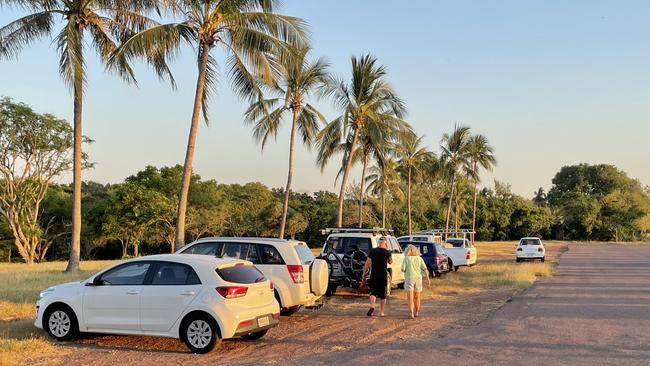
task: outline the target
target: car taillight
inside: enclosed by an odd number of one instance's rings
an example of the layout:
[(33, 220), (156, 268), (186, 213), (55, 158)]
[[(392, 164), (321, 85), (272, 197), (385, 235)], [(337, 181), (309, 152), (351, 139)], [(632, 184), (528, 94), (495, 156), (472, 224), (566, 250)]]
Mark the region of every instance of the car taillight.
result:
[(517, 248), (517, 251), (523, 251), (522, 248)]
[(466, 259), (469, 260), (470, 258), (470, 251), (468, 250), (466, 254)]
[(253, 319), (249, 319), (251, 320), (246, 320), (239, 323), (239, 327), (241, 327), (248, 326), (253, 324)]
[(304, 283), (304, 274), (302, 265), (287, 265), (287, 268), (290, 275), (294, 283), (298, 284), (299, 283)]
[(244, 297), (247, 293), (248, 287), (242, 286), (226, 286), (222, 287), (217, 287), (216, 290), (221, 296), (227, 299), (237, 298)]
[(543, 252), (543, 248), (539, 247), (541, 248), (538, 248), (538, 252)]
[(435, 259), (437, 265), (440, 263), (441, 259), (441, 257), (440, 256), (436, 256)]
[(272, 314), (272, 315), (274, 319), (278, 319), (280, 318), (280, 314), (279, 312), (277, 313)]
[(274, 285), (272, 281), (268, 281), (270, 282), (270, 289), (273, 290), (274, 290)]

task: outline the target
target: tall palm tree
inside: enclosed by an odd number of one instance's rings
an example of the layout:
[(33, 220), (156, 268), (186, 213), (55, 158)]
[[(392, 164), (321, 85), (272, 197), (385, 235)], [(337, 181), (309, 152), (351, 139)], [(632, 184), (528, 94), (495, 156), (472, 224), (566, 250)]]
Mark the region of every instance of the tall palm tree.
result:
[(412, 233), (412, 218), (411, 197), (412, 179), (414, 175), (419, 175), (425, 166), (433, 157), (433, 153), (427, 150), (422, 144), (423, 135), (418, 137), (413, 131), (408, 131), (400, 136), (399, 140), (395, 145), (395, 152), (398, 159), (398, 164), (407, 181), (407, 200), (408, 222), (408, 231), (410, 236)]
[[(264, 146), (269, 137), (276, 137), (285, 115), (291, 113), (292, 117), (292, 122), (289, 151), (289, 165), (283, 205), (279, 237), (284, 238), (288, 210), (290, 190), (294, 171), (295, 139), (298, 131), (304, 144), (309, 148), (320, 128), (320, 124), (326, 124), (325, 117), (313, 106), (305, 101), (325, 81), (329, 64), (322, 59), (310, 62), (307, 57), (310, 49), (306, 46), (301, 46), (282, 53), (279, 64), (281, 74), (279, 83), (272, 88), (272, 93), (276, 95), (273, 99), (261, 99), (251, 104), (245, 115), (246, 121), (254, 125), (254, 138)], [(269, 113), (267, 112), (269, 108), (275, 108)]]
[(216, 86), (217, 63), (210, 53), (218, 47), (227, 54), (227, 66), (234, 89), (242, 97), (252, 102), (263, 94), (258, 84), (260, 80), (269, 85), (273, 85), (278, 75), (277, 61), (272, 54), (292, 44), (302, 43), (305, 39), (304, 22), (297, 18), (278, 14), (273, 11), (278, 0), (168, 0), (168, 11), (182, 21), (152, 27), (133, 36), (120, 47), (115, 56), (128, 58), (139, 57), (146, 58), (160, 77), (168, 78), (173, 82), (173, 78), (167, 65), (178, 53), (182, 44), (188, 44), (197, 50), (198, 73), (192, 115), (178, 205), (175, 240), (174, 247), (178, 249), (184, 245), (185, 235), (185, 220), (189, 187), (191, 176), (196, 137), (201, 112), (207, 124), (208, 118), (207, 108), (210, 93)]
[[(106, 62), (118, 43), (127, 39), (135, 32), (139, 31), (155, 23), (144, 14), (156, 8), (157, 0), (50, 0), (45, 1), (3, 0), (0, 4), (7, 4), (31, 13), (0, 28), (0, 58), (15, 58), (25, 46), (45, 37), (53, 37), (59, 56), (59, 72), (64, 81), (73, 90), (73, 126), (74, 130), (72, 230), (69, 259), (66, 272), (79, 271), (81, 219), (81, 197), (82, 141), (82, 113), (84, 90), (86, 83), (86, 56), (85, 41), (87, 37), (102, 62)], [(122, 58), (111, 65), (126, 79), (132, 79), (133, 75), (131, 68)], [(58, 25), (62, 28), (55, 34)]]
[(392, 86), (385, 80), (386, 74), (386, 67), (377, 65), (376, 57), (365, 55), (360, 58), (352, 56), (352, 78), (349, 83), (331, 78), (322, 93), (332, 97), (336, 105), (342, 110), (342, 114), (337, 118), (329, 123), (318, 135), (318, 156), (317, 161), (322, 170), (333, 155), (343, 152), (344, 160), (343, 164), (344, 168), (338, 202), (337, 226), (342, 226), (343, 214), (344, 195), (350, 171), (353, 164), (356, 151), (359, 147), (359, 136), (364, 130), (368, 130), (376, 126), (384, 126), (379, 128), (400, 131), (409, 128), (408, 124), (402, 120), (406, 110), (404, 103), (396, 94)]
[(400, 184), (401, 180), (397, 168), (397, 162), (391, 158), (386, 158), (379, 162), (374, 166), (369, 169), (369, 173), (365, 180), (368, 182), (367, 191), (368, 193), (380, 196), (381, 201), (382, 219), (382, 227), (386, 228), (386, 212), (385, 208), (387, 195), (391, 193), (398, 196), (402, 194)]
[(450, 194), (448, 208), (446, 216), (446, 230), (449, 230), (449, 224), (454, 192), (456, 183), (457, 174), (459, 174), (459, 170), (467, 164), (468, 159), (469, 141), (471, 136), (469, 127), (463, 126), (456, 124), (451, 134), (447, 133), (443, 134), (441, 142), (441, 159), (447, 166), (451, 181), (450, 186)]
[(474, 182), (473, 206), (472, 229), (474, 232), (476, 228), (476, 212), (478, 189), (478, 184), (480, 181), (479, 169), (482, 168), (491, 172), (497, 163), (492, 146), (490, 146), (486, 136), (480, 134), (471, 136), (468, 143), (469, 144), (467, 153), (469, 165), (466, 168), (466, 173)]

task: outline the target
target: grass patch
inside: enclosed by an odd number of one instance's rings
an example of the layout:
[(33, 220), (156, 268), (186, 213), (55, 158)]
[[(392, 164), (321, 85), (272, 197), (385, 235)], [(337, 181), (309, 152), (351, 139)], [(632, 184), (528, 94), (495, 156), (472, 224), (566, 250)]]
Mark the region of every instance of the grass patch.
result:
[(64, 274), (67, 262), (53, 262), (30, 265), (22, 264), (0, 264), (0, 366), (27, 363), (31, 357), (58, 352), (58, 348), (46, 338), (44, 332), (34, 327), (35, 303), (41, 291), (53, 285), (68, 282), (83, 280), (102, 269), (112, 265), (115, 261), (83, 261), (81, 265), (81, 271), (74, 274)]

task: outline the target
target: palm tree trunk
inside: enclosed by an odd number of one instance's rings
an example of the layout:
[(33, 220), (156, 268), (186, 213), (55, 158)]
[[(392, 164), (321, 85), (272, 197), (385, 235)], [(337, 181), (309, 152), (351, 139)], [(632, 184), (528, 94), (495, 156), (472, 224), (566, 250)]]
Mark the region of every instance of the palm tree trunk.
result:
[(455, 180), (456, 178), (454, 173), (452, 176), (452, 180), (450, 194), (448, 206), (446, 221), (446, 231), (450, 230), (449, 229), (449, 224), (453, 197), (455, 186)]
[[(83, 138), (82, 131), (83, 82), (83, 71), (74, 75), (73, 94), (74, 94), (73, 117), (73, 136), (73, 188), (72, 229), (68, 263), (65, 272), (70, 273), (78, 272), (80, 268), (80, 244), (81, 222), (81, 183), (82, 179), (81, 175), (82, 155), (82, 142)], [(77, 51), (82, 53), (82, 50)]]
[(192, 168), (193, 158), (201, 108), (201, 103), (205, 85), (205, 81), (210, 49), (206, 46), (201, 44), (200, 53), (199, 72), (197, 82), (194, 102), (194, 106), (190, 129), (181, 185), (181, 189), (179, 195), (179, 202), (177, 214), (176, 231), (174, 246), (175, 251), (179, 249), (184, 245), (185, 235), (185, 221), (187, 206), (187, 201), (192, 172)]
[(289, 163), (289, 168), (287, 182), (285, 192), (282, 217), (279, 238), (284, 238), (286, 221), (288, 210), (289, 199), (294, 167), (295, 139), (296, 132), (298, 123), (298, 116), (300, 112), (300, 107), (293, 108), (293, 121), (292, 125), (290, 142)]
[(411, 206), (411, 168), (409, 165), (408, 172), (407, 193), (407, 200), (408, 222), (408, 229), (409, 235), (412, 235), (412, 227)]
[(351, 169), (353, 158), (359, 133), (359, 128), (355, 126), (353, 137), (351, 144), (350, 150), (345, 167), (340, 190), (338, 203), (337, 226), (342, 228), (343, 218), (344, 196), (350, 169)]
[(476, 213), (477, 201), (477, 197), (478, 189), (477, 191), (478, 183), (478, 179), (476, 175), (477, 173), (477, 165), (475, 162), (474, 167), (474, 184), (475, 182), (474, 189), (473, 210), (472, 229), (475, 233), (476, 227)]
[(384, 228), (386, 227), (385, 218), (386, 214), (385, 209), (385, 192), (382, 191), (381, 195), (382, 203), (382, 228)]
[(365, 155), (364, 157), (362, 173), (361, 179), (359, 209), (359, 217), (358, 215), (359, 223), (359, 228), (363, 228), (363, 211), (364, 189), (364, 185), (366, 173), (368, 162), (368, 155)]

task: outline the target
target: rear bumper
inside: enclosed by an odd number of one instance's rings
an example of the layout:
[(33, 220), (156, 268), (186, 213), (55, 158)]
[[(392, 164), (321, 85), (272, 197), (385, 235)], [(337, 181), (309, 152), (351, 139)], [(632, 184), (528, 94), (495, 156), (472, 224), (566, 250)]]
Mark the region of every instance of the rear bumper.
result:
[[(256, 318), (249, 324), (242, 325), (240, 324), (237, 328), (233, 336), (237, 337), (246, 335), (254, 333), (273, 328), (279, 324), (279, 313), (274, 314), (267, 314)], [(268, 324), (265, 322), (268, 321)]]
[(518, 253), (516, 254), (516, 258), (521, 260), (532, 259), (540, 259), (545, 257), (545, 253), (543, 252), (539, 253)]

